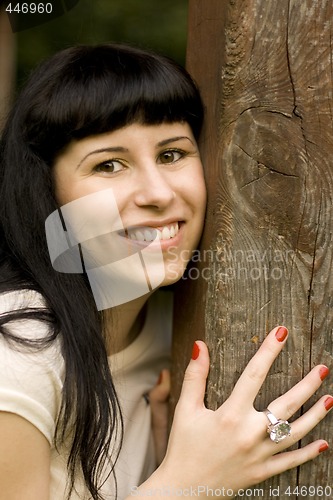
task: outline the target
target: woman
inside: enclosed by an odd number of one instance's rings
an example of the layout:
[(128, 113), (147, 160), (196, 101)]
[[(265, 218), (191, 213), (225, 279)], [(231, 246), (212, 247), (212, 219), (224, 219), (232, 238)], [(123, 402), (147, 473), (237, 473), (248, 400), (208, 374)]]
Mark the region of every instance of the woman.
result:
[[(1, 158), (1, 247), (0, 442), (0, 499), (104, 499), (131, 495), (164, 496), (202, 486), (234, 492), (311, 459), (329, 446), (320, 439), (301, 449), (276, 455), (308, 433), (326, 414), (333, 401), (330, 395), (320, 399), (307, 413), (292, 424), (278, 422), (271, 436), (280, 442), (273, 443), (266, 431), (275, 415), (287, 419), (314, 393), (328, 373), (326, 366), (317, 366), (295, 387), (269, 406), (273, 414), (254, 411), (253, 401), (273, 361), (287, 340), (285, 327), (274, 328), (247, 367), (229, 399), (214, 413), (202, 406), (209, 364), (207, 348), (203, 342), (195, 342), (164, 460), (154, 472), (157, 463), (163, 459), (163, 413), (168, 391), (168, 367), (170, 301), (168, 293), (153, 291), (180, 279), (188, 262), (183, 260), (198, 244), (204, 218), (206, 194), (197, 143), (203, 114), (200, 96), (190, 76), (173, 61), (141, 50), (117, 45), (70, 48), (52, 57), (34, 72), (15, 105), (3, 135)], [(254, 432), (249, 436), (243, 424), (245, 420)], [(150, 429), (151, 408), (155, 453)]]

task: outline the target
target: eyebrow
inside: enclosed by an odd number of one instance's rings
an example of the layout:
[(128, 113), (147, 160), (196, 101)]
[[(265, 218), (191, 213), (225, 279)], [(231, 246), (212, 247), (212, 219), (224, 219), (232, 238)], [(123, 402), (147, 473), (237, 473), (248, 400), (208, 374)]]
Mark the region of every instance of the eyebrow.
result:
[[(97, 149), (90, 152), (81, 159), (76, 168), (77, 170), (81, 165), (89, 156), (100, 153), (107, 152), (116, 152), (127, 153), (130, 151), (126, 148), (122, 147), (118, 146), (120, 147), (110, 147)], [(161, 141), (157, 143), (157, 147), (161, 147), (171, 143), (186, 139), (186, 140), (190, 141), (193, 145), (193, 141), (187, 136), (178, 136), (170, 138)]]
[(173, 138), (166, 139), (157, 143), (157, 146), (160, 147), (166, 145), (170, 143), (179, 141), (184, 139), (189, 140), (193, 145), (193, 141), (187, 136), (177, 136), (175, 137), (171, 137)]
[(76, 168), (77, 170), (81, 165), (89, 156), (100, 153), (107, 152), (128, 152), (130, 151), (126, 148), (120, 147), (110, 147), (106, 148), (101, 148), (90, 152), (85, 156), (81, 159)]

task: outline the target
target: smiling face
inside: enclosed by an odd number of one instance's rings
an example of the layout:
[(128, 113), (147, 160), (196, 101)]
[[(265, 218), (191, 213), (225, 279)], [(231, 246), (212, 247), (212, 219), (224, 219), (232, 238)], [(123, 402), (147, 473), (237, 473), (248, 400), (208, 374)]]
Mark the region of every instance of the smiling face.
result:
[[(165, 277), (161, 285), (168, 285), (180, 279), (191, 255), (199, 241), (203, 224), (206, 201), (206, 194), (202, 166), (198, 148), (188, 123), (177, 123), (154, 125), (131, 124), (115, 131), (89, 137), (70, 143), (64, 152), (55, 160), (54, 167), (55, 193), (60, 207), (80, 198), (109, 189), (112, 191), (121, 220), (125, 230), (118, 235), (121, 240), (129, 242), (139, 248), (149, 247), (153, 250), (155, 244), (162, 251), (165, 268)], [(108, 214), (101, 210), (96, 210), (96, 224), (102, 218), (107, 218)], [(147, 243), (158, 239), (157, 243)], [(103, 246), (107, 253), (105, 240)]]

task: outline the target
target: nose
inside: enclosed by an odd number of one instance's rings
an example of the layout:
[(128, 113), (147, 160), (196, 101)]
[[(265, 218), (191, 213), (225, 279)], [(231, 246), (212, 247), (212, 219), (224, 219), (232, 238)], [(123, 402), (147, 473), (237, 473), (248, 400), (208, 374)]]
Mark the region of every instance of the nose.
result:
[(176, 196), (172, 186), (171, 179), (168, 175), (160, 170), (158, 165), (150, 165), (149, 167), (141, 171), (138, 179), (137, 180), (134, 199), (136, 205), (142, 207), (153, 207), (156, 209), (163, 209), (169, 206)]

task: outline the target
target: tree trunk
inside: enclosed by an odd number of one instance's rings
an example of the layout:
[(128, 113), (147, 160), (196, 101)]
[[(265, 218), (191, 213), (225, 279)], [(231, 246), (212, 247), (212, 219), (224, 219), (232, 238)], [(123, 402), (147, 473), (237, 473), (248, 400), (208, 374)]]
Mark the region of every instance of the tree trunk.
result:
[[(332, 263), (333, 131), (332, 101), (333, 75), (332, 52), (333, 4), (330, 0), (189, 0), (188, 69), (199, 85), (207, 108), (206, 122), (201, 141), (209, 197), (206, 226), (198, 259), (198, 269), (179, 285), (175, 307), (174, 382), (173, 404), (177, 400), (183, 373), (189, 359), (192, 341), (200, 337), (207, 342), (211, 357), (211, 369), (207, 387), (207, 405), (214, 410), (228, 397), (237, 379), (267, 333), (278, 324), (286, 325), (290, 332), (286, 348), (275, 363), (254, 405), (260, 410), (302, 378), (314, 365), (322, 363), (332, 367), (333, 287)], [(271, 498), (270, 488), (279, 488), (279, 498), (294, 499), (297, 491), (302, 498), (333, 498), (333, 474), (332, 453), (328, 451), (314, 461), (262, 483), (263, 495), (254, 492), (245, 498)], [(333, 420), (329, 417), (300, 442), (302, 446), (317, 438), (332, 439)], [(306, 411), (320, 395), (331, 392), (327, 382), (296, 416)], [(327, 486), (326, 495), (320, 491)]]
[(8, 17), (3, 8), (0, 8), (0, 132), (2, 129), (10, 108), (14, 91), (15, 75), (16, 51), (16, 47), (15, 38), (12, 32)]

